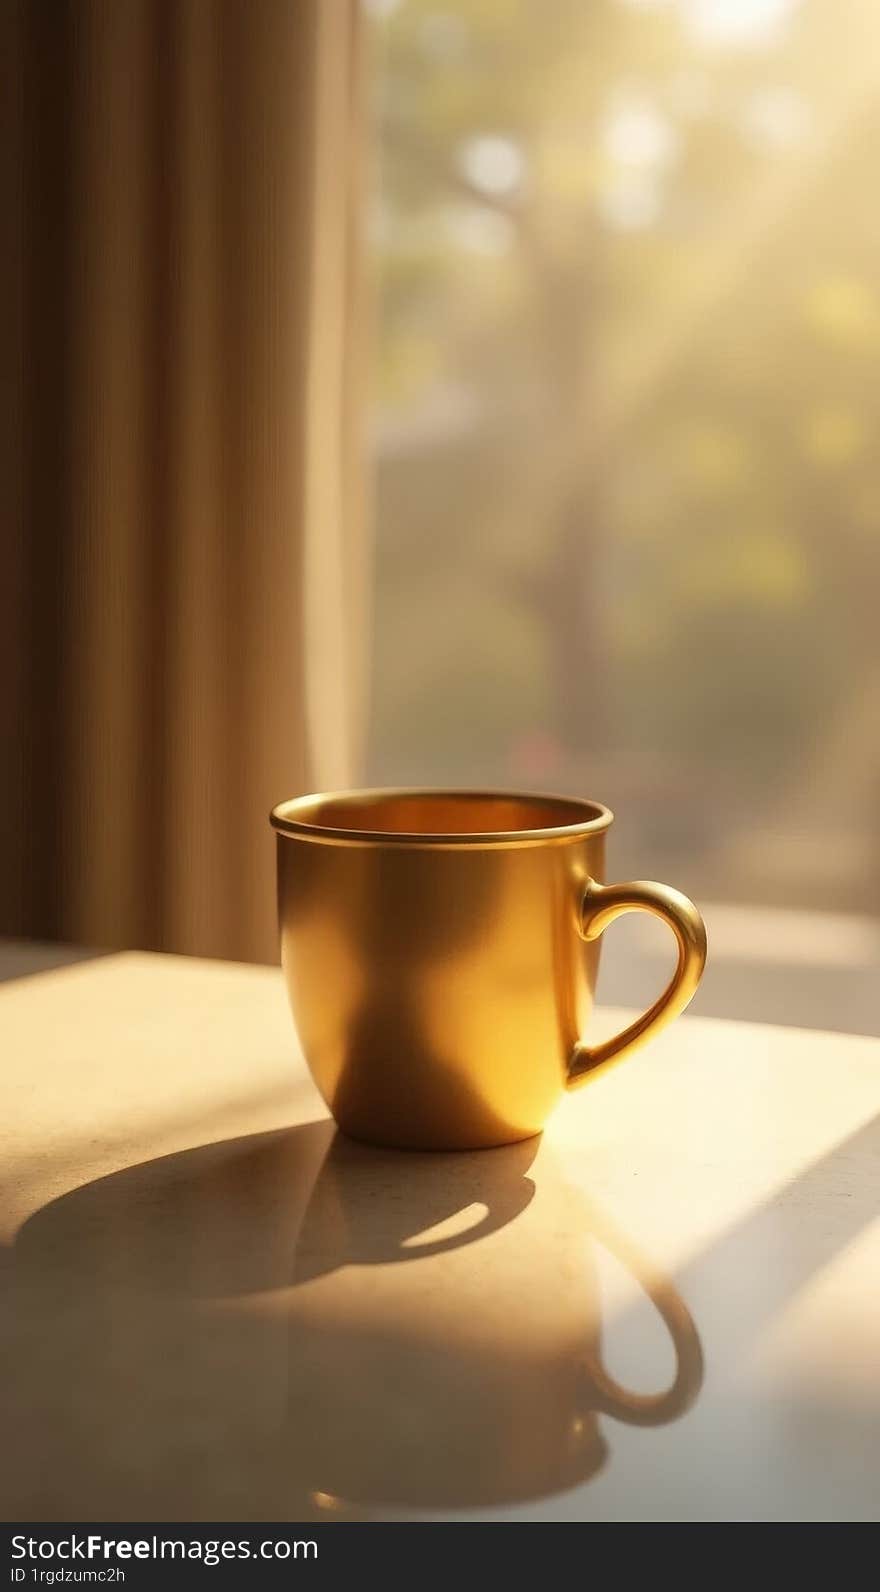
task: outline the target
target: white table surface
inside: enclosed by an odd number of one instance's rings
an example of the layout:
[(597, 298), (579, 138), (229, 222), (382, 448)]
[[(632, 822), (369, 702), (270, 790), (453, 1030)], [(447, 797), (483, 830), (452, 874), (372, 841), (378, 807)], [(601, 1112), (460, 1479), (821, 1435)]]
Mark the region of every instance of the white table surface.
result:
[[(28, 973), (26, 956), (0, 988), (3, 1195), (2, 1218), (2, 1518), (9, 1520), (420, 1518), (559, 1520), (876, 1520), (880, 1499), (880, 1040), (686, 1017), (637, 1057), (565, 1100), (542, 1139), (503, 1150), (445, 1157), (371, 1151), (337, 1138), (301, 1064), (278, 971), (129, 953)], [(629, 1390), (670, 1394), (654, 1411), (605, 1389), (601, 1367)]]

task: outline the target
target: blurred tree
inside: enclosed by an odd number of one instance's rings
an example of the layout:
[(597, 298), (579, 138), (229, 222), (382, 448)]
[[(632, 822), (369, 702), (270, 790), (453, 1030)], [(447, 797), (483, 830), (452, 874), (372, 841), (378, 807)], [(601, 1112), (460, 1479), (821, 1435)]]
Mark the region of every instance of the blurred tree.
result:
[[(508, 488), (497, 505), (502, 528), (519, 519), (525, 491), (537, 517), (538, 550), (511, 563), (509, 597), (553, 615), (547, 696), (552, 727), (564, 746), (577, 747), (605, 730), (603, 606), (596, 552), (601, 536), (605, 478), (600, 441), (600, 343), (607, 302), (599, 143), (610, 90), (619, 77), (671, 61), (669, 19), (635, 14), (614, 0), (549, 0), (477, 0), (442, 8), (431, 0), (406, 0), (384, 9), (379, 135), (382, 154), (381, 244), (384, 270), (383, 326), (392, 386), (402, 367), (427, 372), (414, 350), (429, 344), (436, 356), (428, 378), (480, 393), (482, 425), (504, 423), (514, 444), (499, 461)], [(467, 294), (447, 279), (466, 267), (475, 280)], [(521, 442), (528, 448), (527, 471), (523, 470)], [(431, 330), (440, 321), (439, 348)]]

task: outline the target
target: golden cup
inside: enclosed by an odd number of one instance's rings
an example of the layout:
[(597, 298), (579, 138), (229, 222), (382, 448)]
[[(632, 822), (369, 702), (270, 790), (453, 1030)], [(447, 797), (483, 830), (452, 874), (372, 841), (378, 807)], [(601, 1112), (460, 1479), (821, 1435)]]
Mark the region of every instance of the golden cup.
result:
[[(597, 802), (541, 795), (410, 789), (308, 795), (281, 804), (270, 815), (277, 836), (278, 892), (282, 963), (294, 1019), (308, 1068), (340, 1128), (355, 1139), (394, 1147), (451, 1150), (498, 1146), (538, 1134), (563, 1093), (584, 1081), (596, 1068), (623, 1057), (686, 1007), (698, 985), (706, 959), (706, 927), (692, 902), (669, 886), (647, 882), (605, 883), (605, 838), (613, 813)], [(668, 922), (678, 942), (678, 963), (671, 981), (648, 1011), (613, 1038), (593, 1047), (583, 1041), (593, 1004), (602, 933), (621, 913), (644, 910)]]

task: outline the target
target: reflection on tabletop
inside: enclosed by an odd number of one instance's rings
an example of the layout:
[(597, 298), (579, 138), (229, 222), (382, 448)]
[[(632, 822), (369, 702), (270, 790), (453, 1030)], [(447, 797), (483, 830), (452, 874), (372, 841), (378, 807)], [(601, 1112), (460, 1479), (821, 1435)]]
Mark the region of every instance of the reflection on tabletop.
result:
[[(650, 1427), (675, 1420), (695, 1400), (703, 1374), (698, 1332), (676, 1291), (584, 1195), (567, 1183), (546, 1139), (478, 1153), (409, 1155), (360, 1147), (321, 1122), (226, 1141), (153, 1160), (87, 1184), (43, 1207), (22, 1226), (13, 1254), (9, 1427), (18, 1434), (17, 1452), (7, 1455), (5, 1518), (303, 1519), (492, 1506), (546, 1497), (584, 1483), (613, 1461), (613, 1421)], [(635, 1279), (661, 1316), (638, 1390), (624, 1388), (606, 1371), (596, 1256), (601, 1247)]]

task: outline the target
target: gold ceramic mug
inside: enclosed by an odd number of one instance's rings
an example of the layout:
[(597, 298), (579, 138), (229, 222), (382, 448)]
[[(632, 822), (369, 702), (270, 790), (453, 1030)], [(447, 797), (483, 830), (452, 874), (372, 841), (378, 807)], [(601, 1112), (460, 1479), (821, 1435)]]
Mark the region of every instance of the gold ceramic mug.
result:
[[(391, 1146), (440, 1149), (483, 1148), (520, 1140), (541, 1131), (556, 1102), (598, 1067), (625, 1055), (685, 1008), (698, 986), (706, 956), (706, 930), (697, 909), (683, 894), (657, 883), (606, 884), (604, 841), (613, 814), (598, 803), (558, 797), (470, 791), (374, 790), (297, 798), (275, 807), (270, 819), (277, 834), (279, 914), (282, 962), (295, 1023), (309, 1069), (338, 1125), (353, 1138)], [(619, 916), (630, 910), (645, 910), (667, 921), (677, 940), (678, 964), (670, 984), (645, 1014), (613, 1038), (591, 1048), (582, 1041), (593, 1004), (602, 932)]]

